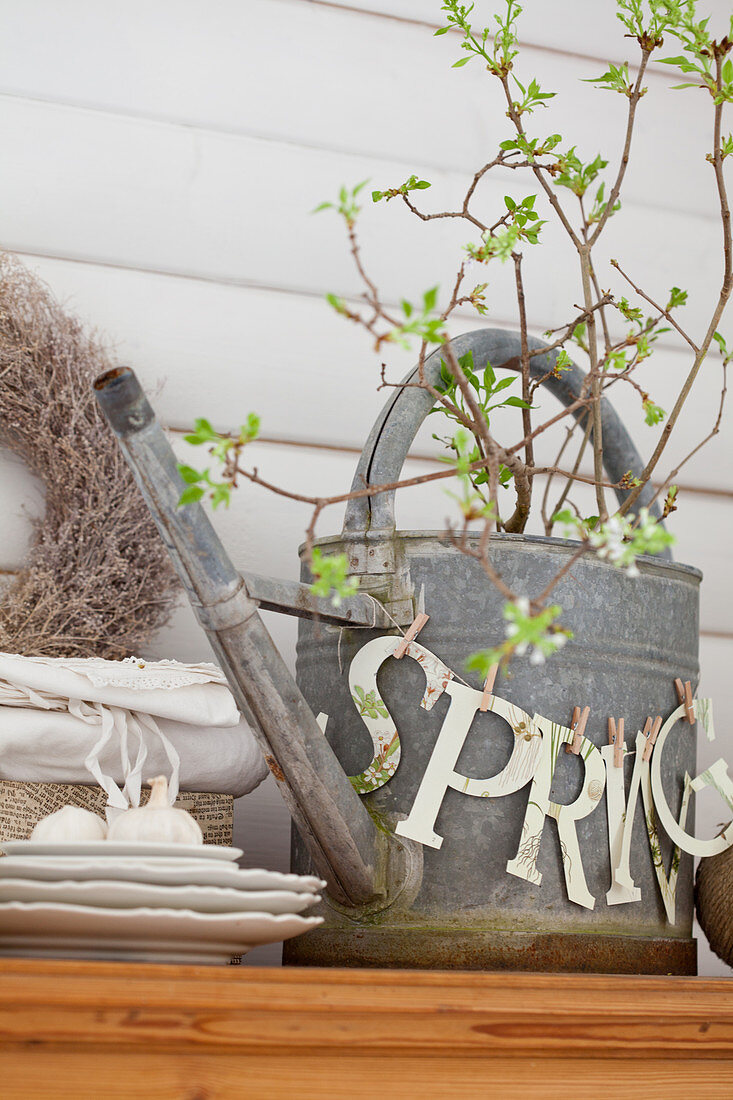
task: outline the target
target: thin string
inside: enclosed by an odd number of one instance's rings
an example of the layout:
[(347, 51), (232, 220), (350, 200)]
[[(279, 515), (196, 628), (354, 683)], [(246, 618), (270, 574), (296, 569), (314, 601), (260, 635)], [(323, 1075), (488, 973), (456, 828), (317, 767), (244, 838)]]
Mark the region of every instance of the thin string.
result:
[[(354, 624), (352, 628), (374, 629), (376, 626), (377, 609), (381, 611), (389, 618), (403, 637), (406, 632), (390, 613), (387, 608), (369, 593), (363, 592), (374, 604), (374, 617), (372, 626), (370, 627), (365, 624)], [(341, 654), (341, 646), (343, 631), (347, 628), (341, 627), (339, 634), (337, 652), (340, 675), (343, 675), (343, 666)], [(453, 677), (467, 687), (473, 690), (477, 690), (458, 674), (451, 669), (448, 670), (452, 672)]]
[(378, 609), (382, 611), (392, 622), (404, 637), (406, 632), (388, 611), (387, 608), (378, 601), (369, 593), (364, 593), (374, 604), (374, 621), (373, 619), (372, 630), (376, 625), (376, 618)]

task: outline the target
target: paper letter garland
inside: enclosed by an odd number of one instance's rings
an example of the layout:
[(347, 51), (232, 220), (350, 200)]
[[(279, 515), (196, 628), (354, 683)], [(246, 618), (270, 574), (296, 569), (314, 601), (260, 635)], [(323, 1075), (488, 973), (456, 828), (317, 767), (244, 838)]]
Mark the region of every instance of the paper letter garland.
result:
[[(645, 762), (641, 783), (648, 837), (654, 866), (668, 921), (675, 923), (676, 890), (681, 854), (680, 845), (675, 846), (672, 855), (669, 875), (665, 873), (656, 822), (656, 815), (652, 797), (649, 764)], [(678, 825), (680, 829), (684, 829), (692, 788), (692, 783), (689, 774), (685, 772), (683, 794)]]
[(518, 791), (532, 778), (541, 750), (542, 740), (540, 732), (529, 715), (504, 700), (493, 697), (489, 709), (507, 720), (512, 728), (515, 738), (511, 757), (504, 769), (495, 776), (487, 779), (473, 779), (455, 772), (454, 768), (482, 699), (482, 692), (454, 682), (446, 683), (445, 690), (451, 698), (450, 706), (408, 818), (396, 825), (396, 833), (435, 848), (441, 848), (443, 838), (434, 832), (434, 823), (448, 787), (475, 797), (498, 797)]
[[(349, 685), (352, 699), (372, 739), (374, 754), (367, 768), (349, 779), (359, 794), (372, 792), (385, 784), (395, 772), (401, 757), (401, 746), (396, 727), (379, 693), (377, 686), (377, 674), (381, 666), (393, 653), (399, 640), (390, 635), (372, 640), (360, 649), (351, 664), (349, 672)], [(413, 640), (406, 646), (405, 654), (420, 663), (426, 677), (426, 688), (420, 706), (429, 712), (455, 674), (438, 658)]]
[[(668, 920), (673, 924), (675, 917), (676, 889), (680, 858), (679, 845), (673, 850), (670, 873), (668, 877), (663, 865), (650, 780), (650, 763), (643, 758), (647, 739), (640, 730), (636, 736), (634, 765), (628, 799), (624, 797), (624, 770), (613, 766), (613, 746), (604, 746), (601, 750), (607, 773), (607, 800), (609, 840), (612, 874), (612, 884), (606, 896), (607, 905), (622, 904), (641, 900), (641, 893), (631, 877), (629, 864), (632, 833), (638, 796), (640, 791), (643, 799), (647, 831), (654, 867)], [(685, 824), (691, 789), (690, 777), (686, 774), (679, 823), (681, 829)]]
[(638, 732), (634, 764), (628, 801), (625, 796), (624, 781), (624, 769), (614, 767), (615, 745), (604, 745), (600, 751), (606, 767), (607, 816), (608, 820), (609, 850), (612, 873), (612, 884), (606, 895), (607, 905), (629, 903), (641, 900), (641, 891), (634, 883), (629, 870), (630, 849), (633, 825), (640, 784), (640, 773), (642, 765), (642, 756), (646, 738)]
[[(725, 850), (733, 844), (733, 822), (717, 837), (706, 841), (691, 837), (674, 819), (667, 803), (661, 780), (661, 758), (666, 738), (679, 719), (686, 718), (686, 708), (683, 703), (670, 715), (660, 731), (651, 763), (651, 787), (654, 805), (663, 827), (675, 844), (692, 855), (703, 856), (715, 855)], [(721, 757), (712, 766), (691, 782), (692, 790), (697, 792), (707, 786), (712, 786), (717, 790), (729, 806), (733, 809), (733, 784), (728, 774), (726, 762)], [(694, 700), (695, 716), (700, 718), (710, 740), (714, 740), (711, 700)]]
[[(473, 797), (499, 797), (516, 792), (532, 781), (517, 855), (507, 863), (506, 871), (539, 886), (542, 880), (537, 864), (545, 822), (551, 816), (557, 824), (568, 897), (577, 904), (593, 910), (595, 902), (587, 887), (575, 823), (593, 812), (606, 790), (608, 814), (608, 840), (613, 881), (605, 897), (608, 905), (634, 903), (642, 898), (630, 874), (631, 839), (637, 800), (641, 792), (653, 864), (669, 922), (674, 923), (677, 883), (681, 851), (696, 855), (713, 855), (733, 845), (733, 823), (714, 840), (698, 840), (684, 831), (691, 793), (712, 785), (733, 809), (733, 782), (722, 758), (693, 780), (686, 774), (679, 818), (676, 822), (666, 801), (661, 780), (661, 755), (668, 735), (679, 720), (688, 718), (686, 703), (682, 703), (663, 724), (652, 753), (656, 723), (650, 739), (638, 731), (633, 754), (622, 745), (624, 756), (635, 756), (628, 798), (625, 794), (624, 771), (617, 746), (607, 745), (599, 749), (584, 735), (579, 744), (585, 771), (582, 791), (572, 804), (563, 805), (549, 800), (560, 751), (575, 738), (572, 730), (536, 714), (531, 717), (520, 707), (492, 694), (487, 709), (507, 721), (515, 736), (511, 758), (499, 774), (485, 779), (470, 778), (455, 771), (456, 763), (481, 706), (484, 693), (455, 681), (453, 672), (436, 656), (412, 639), (403, 654), (420, 663), (427, 681), (420, 707), (429, 711), (443, 692), (450, 697), (450, 705), (409, 814), (395, 826), (398, 834), (439, 850), (444, 838), (435, 832), (435, 822), (448, 788)], [(401, 642), (392, 635), (369, 641), (356, 655), (348, 672), (351, 697), (370, 735), (374, 752), (368, 767), (350, 780), (362, 795), (377, 790), (392, 778), (400, 761), (401, 747), (395, 724), (377, 688), (377, 672)], [(692, 706), (710, 741), (715, 739), (711, 699), (694, 699)], [(657, 818), (675, 845), (668, 875), (662, 861)], [(324, 730), (328, 716), (318, 716)]]
[(589, 909), (594, 909), (595, 900), (588, 890), (581, 860), (575, 822), (591, 813), (595, 809), (603, 794), (605, 783), (604, 764), (599, 750), (584, 735), (581, 739), (580, 755), (585, 763), (585, 776), (581, 793), (573, 803), (565, 805), (551, 802), (549, 798), (553, 778), (559, 755), (566, 743), (574, 741), (574, 732), (567, 727), (553, 723), (536, 713), (534, 721), (542, 732), (542, 748), (537, 769), (531, 788), (517, 856), (507, 863), (506, 871), (537, 885), (541, 885), (542, 877), (536, 866), (546, 817), (553, 817), (557, 823), (567, 890), (569, 899)]

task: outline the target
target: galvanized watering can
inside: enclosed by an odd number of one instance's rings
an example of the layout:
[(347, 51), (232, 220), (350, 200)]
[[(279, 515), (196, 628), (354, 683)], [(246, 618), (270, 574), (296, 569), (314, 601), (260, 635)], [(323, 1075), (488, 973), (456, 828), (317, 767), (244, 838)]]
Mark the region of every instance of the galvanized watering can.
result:
[[(329, 882), (323, 927), (286, 944), (286, 962), (319, 965), (695, 973), (696, 963), (692, 926), (692, 858), (682, 853), (674, 925), (667, 922), (655, 875), (643, 811), (636, 811), (630, 863), (642, 901), (609, 907), (609, 843), (605, 800), (576, 826), (592, 910), (568, 901), (558, 838), (547, 825), (540, 854), (541, 887), (506, 873), (506, 864), (517, 854), (529, 787), (500, 798), (478, 798), (457, 789), (447, 789), (435, 826), (444, 841), (438, 850), (396, 834), (395, 828), (409, 813), (451, 700), (441, 696), (429, 712), (420, 708), (426, 677), (417, 661), (387, 659), (379, 672), (379, 692), (401, 735), (402, 760), (390, 782), (361, 797), (346, 777), (361, 772), (372, 757), (371, 742), (351, 694), (347, 673), (353, 656), (370, 640), (412, 622), (419, 600), (431, 616), (418, 641), (460, 675), (468, 654), (502, 639), (502, 599), (476, 562), (460, 554), (441, 532), (396, 532), (393, 493), (350, 501), (342, 535), (317, 541), (326, 552), (345, 550), (362, 589), (338, 608), (310, 594), (305, 564), (300, 585), (236, 572), (200, 505), (176, 508), (182, 485), (174, 456), (132, 371), (123, 368), (99, 377), (94, 387), (150, 508), (193, 606), (244, 714), (251, 723), (293, 818), (293, 870), (315, 869)], [(637, 580), (588, 555), (560, 582), (555, 597), (575, 638), (542, 669), (515, 658), (511, 677), (499, 677), (494, 692), (523, 710), (567, 726), (574, 705), (590, 705), (586, 737), (605, 746), (607, 716), (625, 717), (627, 731), (641, 729), (647, 715), (668, 713), (675, 705), (674, 677), (697, 681), (699, 571), (658, 558), (642, 560)], [(433, 402), (427, 390), (396, 389), (371, 432), (354, 477), (354, 488), (396, 481), (412, 440)], [(491, 538), (491, 560), (515, 591), (537, 594), (574, 551), (573, 542), (502, 534)], [(520, 733), (496, 713), (476, 713), (456, 766), (462, 777), (486, 778), (503, 771)], [(473, 350), (475, 364), (518, 367), (519, 336), (499, 330), (483, 330), (452, 341), (457, 355)], [(670, 740), (663, 757), (663, 784), (672, 813), (679, 811), (685, 772), (695, 773), (695, 727)], [(639, 456), (612, 408), (603, 401), (604, 462), (611, 481), (642, 468)], [(300, 616), (296, 685), (259, 617), (258, 606)], [(577, 756), (563, 754), (553, 779), (552, 800), (571, 803), (581, 788), (583, 763)], [(576, 366), (546, 384), (567, 406), (580, 396), (584, 375)], [(553, 370), (555, 352), (531, 358), (537, 378)], [(438, 382), (440, 352), (426, 360), (426, 378)], [(328, 715), (325, 737), (315, 715)], [(661, 856), (669, 867), (670, 852), (663, 840)]]

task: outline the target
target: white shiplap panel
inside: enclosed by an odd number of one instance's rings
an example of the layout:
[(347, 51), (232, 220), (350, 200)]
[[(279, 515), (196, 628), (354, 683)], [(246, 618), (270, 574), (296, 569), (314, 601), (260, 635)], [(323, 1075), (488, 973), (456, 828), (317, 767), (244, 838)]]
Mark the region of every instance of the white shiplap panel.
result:
[[(591, 3), (580, 0), (556, 0), (552, 7), (551, 18), (545, 0), (523, 0), (521, 17), (518, 24), (520, 43), (546, 49), (583, 55), (592, 58), (618, 60), (622, 58), (634, 59), (633, 47), (618, 38), (626, 32), (617, 19), (615, 0), (595, 0)], [(295, 0), (295, 2), (322, 3), (427, 24), (434, 26), (445, 25), (441, 0)], [(707, 0), (700, 8), (700, 15), (711, 15), (711, 34), (719, 39), (729, 30), (730, 8), (727, 0)], [(493, 12), (504, 13), (504, 6), (494, 0), (477, 0), (472, 18), (473, 26), (482, 28), (493, 23)], [(659, 52), (660, 57), (669, 56), (671, 51), (667, 48)]]
[[(297, 547), (302, 540), (312, 511), (308, 505), (279, 498), (261, 487), (245, 484), (237, 493), (229, 511), (220, 509), (213, 519), (235, 564), (244, 570), (295, 579), (298, 575)], [(733, 591), (729, 583), (729, 547), (733, 539), (733, 508), (727, 500), (689, 494), (685, 497), (678, 512), (671, 517), (669, 525), (678, 538), (675, 554), (678, 560), (700, 567), (705, 575), (701, 597), (702, 629), (729, 632), (733, 621)], [(355, 465), (355, 455), (274, 444), (256, 443), (249, 452), (249, 464), (256, 465), (262, 478), (297, 492), (327, 496), (347, 492)], [(443, 528), (447, 519), (455, 518), (455, 509), (441, 481), (404, 490), (398, 499), (397, 522), (402, 529)], [(29, 532), (24, 518), (8, 514), (7, 557), (0, 546), (0, 569), (18, 567)], [(343, 505), (336, 505), (322, 517), (318, 533), (325, 536), (341, 529)], [(574, 495), (580, 507), (592, 511), (595, 504), (590, 487), (581, 487)], [(200, 462), (200, 452), (176, 439), (174, 445), (186, 462)], [(406, 475), (426, 472), (426, 465), (409, 460), (405, 468)], [(540, 517), (535, 515), (529, 532), (541, 533)], [(0, 464), (0, 491), (6, 480)]]
[[(0, 43), (0, 89), (11, 93), (272, 138), (297, 144), (344, 150), (440, 168), (447, 165), (474, 171), (509, 133), (501, 87), (477, 63), (455, 73), (450, 65), (460, 55), (455, 38), (434, 38), (429, 27), (385, 20), (335, 7), (268, 0), (220, 0), (206, 5), (168, 0), (153, 5), (137, 0), (115, 8), (85, 0), (62, 6), (51, 0), (28, 0), (20, 5), (3, 0), (5, 32)], [(638, 138), (629, 175), (627, 197), (694, 210), (710, 171), (704, 160), (712, 120), (703, 97), (670, 91), (672, 73), (649, 73), (649, 91), (640, 108)], [(601, 72), (597, 61), (529, 48), (517, 63), (519, 79), (537, 76), (545, 89), (559, 93), (534, 126), (567, 136), (567, 142), (594, 156), (597, 144), (612, 158), (620, 155), (626, 100), (578, 83)], [(590, 53), (636, 56), (611, 11), (596, 21), (596, 4), (565, 0), (569, 18), (591, 45)], [(547, 20), (534, 4), (537, 32), (529, 38), (543, 43), (552, 23), (562, 38), (563, 15)], [(434, 18), (439, 10), (437, 3), (418, 6)], [(678, 171), (681, 140), (686, 170)]]
[[(0, 136), (14, 170), (0, 175), (0, 241), (13, 250), (278, 288), (355, 295), (362, 289), (346, 250), (342, 226), (330, 212), (311, 218), (309, 211), (342, 180), (356, 180), (371, 172), (388, 179), (401, 176), (406, 167), (256, 140), (0, 97)], [(631, 207), (610, 223), (608, 240), (596, 261), (601, 285), (626, 289), (606, 265), (611, 256), (622, 257), (634, 277), (654, 295), (663, 296), (671, 283), (694, 286), (686, 320), (695, 332), (706, 324), (719, 277), (717, 224), (707, 219)], [(435, 282), (450, 286), (468, 235), (460, 225), (442, 221), (426, 226), (394, 204), (364, 212), (364, 259), (388, 300), (417, 296)], [(580, 295), (576, 258), (561, 229), (552, 223), (546, 227), (546, 245), (528, 254), (525, 276), (528, 312), (540, 329), (569, 321)], [(515, 314), (512, 265), (491, 266), (491, 310), (503, 318)], [(454, 202), (460, 190), (458, 176), (447, 174), (437, 177), (428, 208)], [(492, 213), (503, 207), (504, 185), (489, 181), (483, 197)], [(468, 275), (484, 281), (485, 267)]]
[[(25, 258), (68, 307), (107, 336), (121, 362), (132, 364), (151, 393), (160, 420), (176, 428), (188, 428), (196, 415), (204, 415), (227, 431), (253, 409), (261, 415), (266, 437), (360, 448), (387, 394), (378, 392), (380, 362), (387, 361), (389, 380), (397, 380), (414, 365), (413, 353), (388, 347), (376, 356), (366, 333), (340, 318), (320, 298), (164, 276), (143, 272), (29, 257)], [(720, 387), (720, 369), (713, 356), (702, 370), (659, 472), (665, 474), (704, 437), (714, 421)], [(665, 347), (638, 372), (638, 379), (657, 402), (669, 410), (691, 361), (688, 353)], [(691, 462), (680, 478), (682, 483), (733, 489), (733, 468), (726, 416), (721, 435)], [(625, 420), (643, 458), (648, 457), (660, 432), (645, 426), (638, 395), (629, 385), (619, 383), (612, 388), (612, 401)], [(520, 437), (516, 415), (503, 432), (500, 420), (494, 425), (499, 438), (507, 445)], [(473, 316), (454, 320), (455, 334), (495, 322)], [(419, 441), (418, 450), (431, 455), (436, 449), (429, 435), (437, 426), (433, 419)], [(535, 424), (557, 411), (553, 399), (545, 399), (536, 415)], [(554, 443), (538, 450), (550, 461), (556, 452)]]

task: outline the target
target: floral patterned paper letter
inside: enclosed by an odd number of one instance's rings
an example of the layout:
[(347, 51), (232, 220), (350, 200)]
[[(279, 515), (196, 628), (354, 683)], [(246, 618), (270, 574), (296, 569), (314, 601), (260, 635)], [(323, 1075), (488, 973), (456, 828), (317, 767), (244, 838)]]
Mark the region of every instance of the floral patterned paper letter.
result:
[[(651, 787), (654, 804), (660, 821), (671, 840), (683, 850), (695, 856), (708, 856), (718, 854), (733, 845), (733, 822), (718, 836), (708, 841), (692, 837), (675, 821), (666, 801), (661, 776), (661, 763), (663, 748), (667, 737), (676, 723), (685, 716), (685, 707), (681, 704), (670, 716), (660, 730), (651, 760)], [(707, 786), (714, 787), (729, 806), (733, 809), (733, 784), (728, 773), (726, 762), (721, 757), (707, 770), (691, 781), (690, 787), (696, 792)], [(710, 740), (714, 739), (711, 701), (698, 699), (694, 703), (696, 717), (702, 722)], [(685, 733), (688, 729), (694, 737), (692, 727), (687, 726)]]
[(514, 731), (514, 743), (511, 757), (502, 772), (488, 779), (468, 778), (455, 771), (456, 763), (482, 699), (482, 692), (451, 681), (444, 689), (451, 698), (450, 706), (408, 817), (396, 826), (396, 832), (431, 847), (440, 848), (444, 839), (434, 831), (435, 820), (448, 788), (476, 797), (500, 797), (517, 791), (532, 779), (540, 755), (542, 738), (532, 718), (519, 708), (497, 697), (492, 697), (490, 710), (506, 719)]
[[(394, 775), (401, 757), (400, 739), (393, 721), (377, 687), (377, 674), (384, 661), (391, 657), (399, 640), (392, 635), (374, 639), (362, 647), (353, 659), (349, 671), (349, 683), (352, 699), (371, 737), (374, 754), (367, 768), (349, 779), (358, 793), (365, 794), (380, 788)], [(429, 711), (454, 675), (435, 655), (414, 641), (407, 646), (406, 655), (420, 663), (426, 676), (426, 688), (420, 706)]]
[[(669, 877), (663, 865), (650, 779), (650, 764), (642, 758), (648, 739), (638, 730), (635, 745), (636, 750), (628, 801), (624, 800), (624, 785), (623, 770), (613, 766), (613, 746), (604, 746), (601, 750), (607, 769), (607, 795), (612, 884), (606, 896), (608, 905), (639, 901), (642, 893), (635, 885), (630, 872), (630, 852), (635, 811), (640, 789), (643, 798), (647, 831), (654, 866), (667, 917), (670, 923), (675, 922), (676, 890), (680, 859), (680, 847), (674, 847)], [(679, 824), (681, 829), (685, 824), (691, 789), (690, 778), (686, 775)]]
[(542, 876), (536, 867), (545, 821), (548, 816), (553, 817), (557, 823), (567, 890), (570, 900), (589, 909), (594, 909), (595, 900), (588, 890), (581, 860), (575, 822), (591, 813), (595, 809), (603, 794), (605, 783), (604, 765), (599, 751), (587, 737), (581, 739), (580, 755), (585, 763), (584, 787), (575, 802), (565, 805), (551, 802), (549, 796), (557, 761), (565, 743), (572, 742), (574, 735), (570, 729), (535, 714), (534, 721), (542, 731), (542, 750), (537, 771), (531, 788), (517, 856), (507, 863), (506, 871), (537, 885), (541, 884)]
[(624, 779), (624, 767), (614, 767), (615, 745), (605, 745), (600, 750), (606, 769), (606, 785), (609, 849), (612, 879), (611, 886), (606, 895), (607, 905), (637, 902), (641, 900), (641, 892), (631, 877), (629, 865), (631, 837), (640, 784), (643, 749), (647, 739), (637, 732), (637, 746), (628, 799), (625, 798)]

